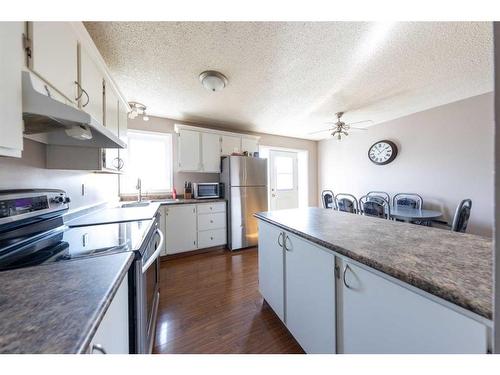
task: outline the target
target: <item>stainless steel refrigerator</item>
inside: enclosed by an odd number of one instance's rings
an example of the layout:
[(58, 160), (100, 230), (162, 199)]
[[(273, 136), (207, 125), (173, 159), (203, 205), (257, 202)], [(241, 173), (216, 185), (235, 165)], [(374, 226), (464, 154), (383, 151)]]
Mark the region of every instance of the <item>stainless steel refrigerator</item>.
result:
[(227, 237), (229, 249), (235, 250), (247, 247), (256, 246), (258, 242), (258, 228), (257, 221), (253, 215), (254, 213), (268, 210), (267, 183), (267, 159), (239, 156), (229, 156), (222, 159), (222, 166), (221, 181), (224, 185), (225, 197), (228, 201), (228, 223), (227, 227), (228, 233)]

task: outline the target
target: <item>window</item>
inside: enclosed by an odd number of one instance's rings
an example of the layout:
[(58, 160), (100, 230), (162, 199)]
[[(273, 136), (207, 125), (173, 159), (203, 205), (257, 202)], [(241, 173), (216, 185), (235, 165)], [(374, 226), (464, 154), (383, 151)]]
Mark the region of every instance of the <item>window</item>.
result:
[(275, 159), (276, 175), (276, 190), (290, 190), (294, 189), (294, 159), (290, 157), (277, 156)]
[(138, 177), (142, 183), (142, 193), (172, 192), (172, 171), (173, 167), (172, 154), (172, 138), (171, 134), (136, 131), (128, 130), (128, 146), (124, 156), (125, 169), (125, 173), (120, 176), (120, 194), (132, 194), (137, 192), (136, 186)]

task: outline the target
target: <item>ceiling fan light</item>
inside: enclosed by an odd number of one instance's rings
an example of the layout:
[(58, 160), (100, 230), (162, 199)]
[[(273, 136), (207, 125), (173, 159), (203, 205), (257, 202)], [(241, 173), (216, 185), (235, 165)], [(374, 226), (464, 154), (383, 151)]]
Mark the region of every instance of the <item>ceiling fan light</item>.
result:
[(143, 117), (143, 121), (149, 121), (149, 116), (147, 116), (147, 115), (144, 111)]

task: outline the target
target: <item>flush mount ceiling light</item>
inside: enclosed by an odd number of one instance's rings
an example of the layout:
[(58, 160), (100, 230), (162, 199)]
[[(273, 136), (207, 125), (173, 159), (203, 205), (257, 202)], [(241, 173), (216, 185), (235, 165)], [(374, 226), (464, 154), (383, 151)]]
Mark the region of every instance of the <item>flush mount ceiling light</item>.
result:
[(219, 91), (226, 87), (228, 80), (222, 73), (215, 71), (208, 70), (210, 71), (205, 71), (201, 73), (199, 77), (200, 81), (204, 88), (212, 92)]
[(129, 114), (129, 118), (131, 119), (135, 119), (138, 115), (142, 115), (144, 121), (148, 121), (149, 117), (147, 116), (146, 111), (147, 107), (143, 104), (138, 102), (130, 102), (128, 103), (131, 108), (131, 112)]

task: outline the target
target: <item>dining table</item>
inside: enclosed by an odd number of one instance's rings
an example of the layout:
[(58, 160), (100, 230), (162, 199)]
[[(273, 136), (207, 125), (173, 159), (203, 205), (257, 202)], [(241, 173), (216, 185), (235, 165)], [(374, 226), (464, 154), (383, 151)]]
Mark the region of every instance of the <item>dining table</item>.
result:
[(423, 209), (407, 207), (397, 206), (391, 206), (390, 210), (390, 214), (391, 218), (398, 219), (402, 220), (406, 222), (419, 221), (430, 221), (438, 218), (442, 216), (442, 212), (437, 210)]

